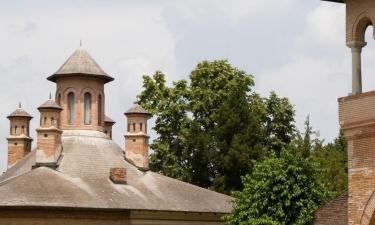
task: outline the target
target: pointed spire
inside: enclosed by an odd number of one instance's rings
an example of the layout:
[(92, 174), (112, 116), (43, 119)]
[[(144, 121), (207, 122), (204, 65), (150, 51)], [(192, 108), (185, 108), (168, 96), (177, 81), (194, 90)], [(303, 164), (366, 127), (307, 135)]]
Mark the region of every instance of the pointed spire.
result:
[(22, 108), (22, 105), (20, 100), (18, 108)]
[(49, 97), (50, 101), (52, 98), (51, 92), (50, 91)]
[(82, 47), (82, 39), (80, 39), (80, 47)]

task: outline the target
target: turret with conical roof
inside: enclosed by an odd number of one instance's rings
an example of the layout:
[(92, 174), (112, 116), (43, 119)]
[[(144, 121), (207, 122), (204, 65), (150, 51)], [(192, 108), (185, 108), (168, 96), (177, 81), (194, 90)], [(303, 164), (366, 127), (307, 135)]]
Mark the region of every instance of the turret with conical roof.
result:
[(57, 87), (56, 92), (56, 103), (62, 107), (61, 118), (61, 129), (92, 130), (96, 130), (104, 132), (105, 98), (104, 91), (104, 84), (113, 80), (115, 80), (104, 72), (87, 51), (81, 47), (76, 50), (58, 70), (47, 79), (56, 83)]
[(150, 115), (149, 112), (138, 105), (135, 105), (124, 113), (127, 118), (127, 133), (124, 135), (125, 139), (125, 159), (141, 169), (148, 169), (148, 143), (149, 137), (147, 134), (147, 121)]
[(50, 99), (43, 103), (38, 109), (40, 113), (40, 127), (36, 129), (37, 133), (37, 145), (36, 162), (37, 166), (43, 165), (52, 166), (56, 166), (58, 160), (62, 149), (61, 144), (61, 139), (62, 131), (60, 128), (60, 113), (63, 109), (50, 97)]
[(19, 103), (19, 107), (7, 117), (10, 121), (10, 130), (9, 135), (7, 139), (8, 143), (8, 167), (10, 167), (25, 156), (31, 151), (31, 147), (32, 139), (29, 135), (29, 131), (30, 121), (33, 117), (23, 109)]
[(104, 128), (105, 135), (106, 133), (108, 136), (109, 137), (112, 139), (112, 128), (113, 126), (116, 122), (112, 120), (112, 119), (107, 116), (105, 116), (104, 125), (105, 123)]

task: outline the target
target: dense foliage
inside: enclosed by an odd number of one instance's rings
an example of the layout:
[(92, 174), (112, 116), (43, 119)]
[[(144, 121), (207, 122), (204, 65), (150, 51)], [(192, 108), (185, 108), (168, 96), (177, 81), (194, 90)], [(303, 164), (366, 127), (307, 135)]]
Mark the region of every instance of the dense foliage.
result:
[(332, 195), (319, 181), (318, 176), (320, 171), (316, 164), (305, 158), (295, 149), (288, 148), (281, 152), (280, 157), (272, 156), (256, 164), (251, 174), (243, 177), (243, 181), (244, 187), (242, 191), (234, 192), (235, 202), (233, 212), (226, 219), (228, 224), (235, 225), (300, 225), (311, 224), (314, 211), (323, 203), (330, 199)]
[(294, 111), (292, 106), (286, 98), (280, 98), (273, 92), (269, 98), (262, 98), (252, 90), (254, 83), (252, 76), (231, 66), (226, 60), (209, 62), (205, 61), (201, 63), (191, 72), (189, 81), (181, 80), (173, 83), (171, 87), (166, 86), (165, 75), (158, 71), (152, 76), (144, 76), (144, 89), (138, 97), (138, 103), (150, 111), (156, 118), (156, 124), (154, 128), (159, 137), (150, 145), (153, 151), (151, 155), (150, 164), (151, 169), (163, 174), (222, 192), (229, 193), (233, 190), (239, 190), (242, 186), (240, 177), (250, 172), (253, 160), (258, 160), (272, 152), (279, 154), (280, 150), (292, 140), (294, 132)]
[(231, 66), (226, 60), (209, 62), (202, 61), (191, 73), (188, 80), (179, 80), (168, 86), (164, 74), (158, 71), (152, 76), (144, 76), (144, 89), (138, 97), (138, 103), (148, 110), (156, 119), (154, 130), (159, 134), (151, 145), (150, 167), (154, 171), (207, 188), (228, 194), (232, 192), (235, 199), (233, 213), (226, 218), (228, 224), (265, 225), (288, 225), (311, 224), (314, 210), (327, 201), (347, 190), (347, 145), (342, 133), (331, 143), (326, 144), (312, 128), (308, 116), (302, 133), (294, 126), (294, 110), (288, 99), (278, 97), (273, 91), (268, 98), (260, 97), (254, 90), (254, 81), (251, 75)]

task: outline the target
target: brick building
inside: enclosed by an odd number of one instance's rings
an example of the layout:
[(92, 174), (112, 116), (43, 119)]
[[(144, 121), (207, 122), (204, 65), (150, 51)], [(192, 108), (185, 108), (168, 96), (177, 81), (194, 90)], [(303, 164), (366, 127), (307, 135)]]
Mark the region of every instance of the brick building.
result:
[(144, 224), (163, 225), (173, 224), (198, 225), (222, 224), (222, 216), (231, 211), (231, 197), (224, 195), (151, 172), (148, 168), (148, 145), (147, 122), (150, 114), (139, 106), (135, 106), (124, 113), (127, 118), (127, 130), (124, 136), (124, 148), (119, 147), (112, 139), (112, 127), (115, 122), (105, 115), (105, 84), (115, 80), (104, 72), (84, 49), (78, 48), (56, 72), (46, 79), (56, 83), (56, 100), (49, 99), (38, 108), (40, 115), (40, 125), (37, 129), (36, 149), (31, 151), (32, 139), (29, 135), (29, 123), (32, 118), (21, 106), (9, 116), (10, 126), (8, 141), (8, 169), (0, 178), (0, 224), (44, 225), (51, 224), (61, 225), (70, 224), (129, 224), (140, 225)]
[(366, 46), (365, 37), (365, 32), (368, 27), (375, 24), (375, 0), (325, 0), (328, 1), (346, 4), (346, 42), (352, 53), (352, 91), (350, 95), (338, 99), (339, 107), (339, 122), (342, 129), (348, 142), (348, 178), (349, 186), (348, 191), (336, 199), (320, 208), (315, 215), (315, 224), (320, 225), (375, 225), (375, 117), (375, 91), (362, 93), (361, 54), (362, 48)]

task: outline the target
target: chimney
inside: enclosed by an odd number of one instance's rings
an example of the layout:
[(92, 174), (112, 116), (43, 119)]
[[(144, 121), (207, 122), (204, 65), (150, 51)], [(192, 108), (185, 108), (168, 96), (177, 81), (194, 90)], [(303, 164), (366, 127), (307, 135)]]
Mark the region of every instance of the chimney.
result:
[(106, 116), (105, 115), (104, 124), (104, 131), (107, 136), (111, 139), (112, 139), (112, 128), (115, 123), (115, 121), (114, 121), (110, 118)]
[(127, 133), (124, 135), (125, 139), (125, 159), (137, 167), (142, 170), (148, 170), (149, 167), (148, 162), (148, 141), (149, 137), (147, 134), (147, 121), (150, 115), (147, 111), (138, 105), (136, 105), (124, 113), (127, 118)]
[(10, 131), (9, 135), (7, 139), (8, 143), (8, 168), (12, 166), (21, 159), (25, 156), (31, 151), (31, 147), (32, 139), (29, 135), (29, 127), (32, 116), (22, 109), (21, 104), (19, 104), (19, 108), (17, 109), (7, 117), (10, 121)]
[(62, 108), (51, 99), (47, 101), (38, 108), (40, 115), (40, 127), (36, 129), (37, 133), (37, 141), (36, 166), (50, 166), (54, 167), (57, 163), (62, 151), (61, 140), (62, 131), (60, 128), (60, 113)]
[(113, 183), (118, 184), (126, 184), (127, 182), (127, 177), (126, 168), (110, 168), (110, 179)]

